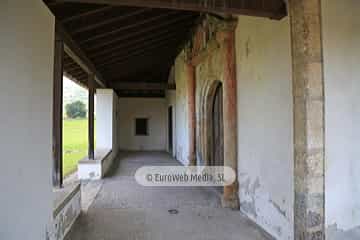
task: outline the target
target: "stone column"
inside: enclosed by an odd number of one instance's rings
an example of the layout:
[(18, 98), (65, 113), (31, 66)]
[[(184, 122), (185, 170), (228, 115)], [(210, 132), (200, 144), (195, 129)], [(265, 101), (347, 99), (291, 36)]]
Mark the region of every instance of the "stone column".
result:
[[(224, 125), (224, 160), (225, 166), (231, 167), (237, 175), (237, 135), (237, 85), (236, 66), (235, 33), (237, 23), (237, 19), (224, 24), (223, 29), (218, 34), (218, 41), (221, 42), (224, 62), (224, 72), (223, 87), (224, 93), (223, 97)], [(235, 183), (229, 186), (224, 187), (224, 192), (222, 202), (224, 207), (239, 209), (238, 184), (238, 180), (236, 179)]]
[(294, 125), (294, 172), (295, 206), (294, 212), (295, 218), (295, 239), (300, 240), (325, 240), (324, 225), (324, 149), (324, 106), (323, 61), (321, 27), (321, 0), (290, 0), (289, 4), (291, 27), (292, 55), (293, 67)]
[(186, 72), (188, 81), (187, 85), (188, 99), (188, 120), (189, 126), (188, 124), (189, 134), (189, 165), (191, 166), (195, 166), (196, 164), (196, 142), (195, 138), (196, 134), (196, 111), (195, 102), (196, 82), (195, 67), (190, 63), (186, 63)]
[(88, 151), (88, 156), (89, 160), (93, 160), (95, 159), (94, 142), (95, 144), (94, 135), (94, 108), (95, 88), (95, 82), (94, 75), (90, 74), (88, 78), (88, 89), (89, 93), (88, 104), (88, 132), (89, 136), (88, 143), (89, 144)]

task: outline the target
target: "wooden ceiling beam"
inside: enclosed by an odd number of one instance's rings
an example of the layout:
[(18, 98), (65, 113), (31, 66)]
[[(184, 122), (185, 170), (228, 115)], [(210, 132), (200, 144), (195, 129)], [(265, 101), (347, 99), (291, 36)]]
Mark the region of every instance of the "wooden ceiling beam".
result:
[[(160, 14), (146, 19), (141, 21), (137, 21), (131, 24), (128, 24), (124, 26), (119, 27), (111, 31), (99, 33), (100, 34), (94, 34), (90, 37), (87, 38), (86, 42), (103, 38), (104, 37), (126, 30), (133, 28), (138, 27), (147, 23), (149, 23), (175, 14), (179, 14), (177, 13), (172, 11), (164, 14)], [(80, 42), (84, 42), (86, 41), (81, 41), (81, 39), (80, 38)]]
[(170, 85), (169, 87), (168, 83), (159, 83), (139, 82), (129, 82), (115, 81), (110, 83), (110, 87), (115, 89), (116, 90), (165, 90), (169, 89)]
[(107, 4), (117, 6), (128, 6), (141, 7), (160, 8), (180, 10), (194, 11), (201, 12), (207, 12), (227, 14), (246, 15), (252, 16), (265, 17), (275, 19), (280, 19), (287, 15), (285, 2), (282, 0), (271, 0), (272, 4), (266, 4), (272, 8), (270, 10), (269, 8), (263, 9), (260, 7), (264, 5), (263, 1), (259, 1), (258, 5), (260, 5), (258, 10), (252, 7), (255, 4), (249, 2), (254, 2), (254, 0), (239, 0), (235, 1), (231, 0), (205, 1), (173, 0), (60, 0), (66, 2), (92, 3), (95, 4)]
[(81, 80), (75, 78), (70, 74), (68, 72), (64, 71), (64, 76), (71, 80), (72, 81), (76, 83), (82, 87), (86, 89), (87, 89), (87, 86), (83, 81), (79, 81)]
[(162, 32), (162, 34), (145, 36), (145, 37), (137, 39), (133, 41), (126, 42), (125, 44), (120, 44), (112, 48), (106, 48), (102, 51), (94, 53), (95, 54), (90, 55), (92, 58), (97, 59), (101, 56), (105, 56), (107, 58), (118, 55), (116, 51), (123, 50), (128, 50), (133, 48), (130, 48), (136, 46), (136, 49), (142, 48), (164, 40), (170, 39), (177, 36), (182, 37), (186, 34), (185, 30), (187, 26), (183, 26), (180, 28), (176, 28), (176, 31), (173, 29), (165, 31)]
[(60, 21), (64, 24), (68, 23), (72, 21), (78, 20), (85, 17), (89, 17), (89, 16), (103, 12), (109, 10), (113, 8), (113, 6), (106, 6), (104, 7), (98, 8), (94, 10), (88, 11), (75, 15), (74, 15), (61, 20), (63, 21)]
[[(110, 83), (113, 78), (118, 79), (121, 77), (125, 79), (131, 78), (132, 76), (141, 74), (149, 77), (149, 74), (142, 74), (144, 71), (149, 72), (153, 72), (153, 74), (161, 74), (162, 71), (169, 71), (165, 69), (170, 69), (174, 61), (174, 57), (170, 55), (157, 55), (158, 57), (153, 62), (147, 61), (148, 64), (144, 65), (139, 63), (138, 59), (140, 58), (144, 60), (148, 59), (154, 59), (154, 52), (148, 52), (146, 53), (140, 54), (122, 62), (115, 63), (112, 67), (103, 72), (105, 73)], [(128, 71), (119, 71), (119, 69), (128, 69)]]
[(54, 7), (61, 4), (64, 4), (64, 1), (50, 0), (45, 1), (45, 3), (50, 7)]
[(165, 91), (163, 90), (142, 90), (144, 91), (138, 90), (117, 90), (116, 92), (120, 99), (121, 98), (164, 98), (165, 96)]
[(88, 76), (88, 74), (84, 73), (76, 73), (68, 72), (67, 71), (68, 75), (73, 76), (71, 77), (79, 81), (83, 81), (88, 82), (84, 80), (87, 80)]
[(153, 9), (147, 8), (143, 8), (145, 9), (140, 9), (133, 11), (130, 12), (126, 14), (121, 14), (117, 16), (112, 18), (108, 18), (101, 21), (97, 22), (93, 24), (87, 24), (86, 26), (73, 30), (71, 33), (75, 35), (81, 34), (81, 33), (95, 29), (115, 22), (127, 19), (131, 17), (135, 17), (136, 16), (152, 10)]
[[(108, 61), (103, 61), (103, 62), (98, 64), (98, 66), (101, 70), (102, 68), (102, 67), (107, 65), (112, 64), (123, 61), (125, 61), (132, 57), (139, 56), (143, 56), (140, 54), (147, 54), (147, 52), (151, 50), (154, 51), (159, 51), (164, 49), (159, 49), (159, 47), (164, 47), (162, 46), (170, 47), (174, 47), (174, 45), (177, 46), (171, 41), (175, 40), (178, 40), (178, 38), (175, 39), (175, 38), (170, 41), (168, 40), (152, 46), (148, 48), (141, 48), (136, 50), (138, 51), (130, 51), (130, 54), (123, 56), (113, 57), (107, 60), (110, 60)], [(169, 43), (172, 43), (172, 45), (169, 45)]]
[[(183, 21), (182, 23), (187, 23), (195, 18), (193, 15), (182, 15), (182, 16), (174, 18), (168, 21), (164, 21), (163, 23), (159, 24), (152, 25), (148, 27), (143, 28), (138, 31), (132, 33), (126, 34), (121, 35), (117, 37), (114, 37), (106, 41), (101, 41), (100, 43), (92, 45), (91, 45), (85, 49), (89, 50), (92, 50), (105, 47), (106, 46), (122, 41), (127, 40), (130, 38), (143, 35), (147, 35), (151, 33), (153, 33), (157, 30), (170, 26), (172, 28), (173, 28), (173, 24)], [(86, 40), (82, 42), (79, 43), (82, 44), (89, 42)]]
[(89, 74), (93, 73), (96, 77), (96, 81), (102, 86), (104, 87), (106, 86), (105, 81), (102, 76), (97, 70), (95, 66), (85, 53), (80, 47), (73, 39), (70, 35), (65, 29), (60, 22), (56, 21), (56, 32), (60, 34), (60, 36), (62, 36), (64, 43), (64, 49), (67, 54), (82, 68)]
[(66, 70), (69, 72), (73, 74), (78, 74), (83, 73), (87, 74), (80, 68), (79, 69), (71, 70)]
[[(170, 68), (174, 63), (177, 52), (171, 53), (172, 54), (166, 53), (168, 54), (162, 53), (158, 54), (156, 49), (150, 51), (144, 52), (136, 53), (131, 56), (127, 56), (127, 59), (119, 60), (110, 65), (106, 65), (102, 69), (110, 81), (111, 81), (113, 75), (118, 75), (118, 69), (130, 69), (138, 73), (139, 68), (145, 69), (143, 68), (150, 68), (154, 70), (153, 65), (156, 64), (161, 64), (162, 66), (169, 65)], [(172, 50), (173, 46), (165, 46), (162, 50), (168, 52)], [(151, 61), (154, 57), (155, 53), (157, 57), (155, 63)], [(146, 60), (147, 65), (144, 65), (142, 61), (138, 60)], [(123, 73), (128, 74), (128, 71)]]
[[(110, 82), (115, 79), (118, 80), (120, 79), (125, 80), (133, 79), (137, 80), (146, 78), (147, 79), (152, 79), (156, 81), (161, 79), (165, 81), (167, 78), (171, 67), (174, 63), (174, 59), (170, 58), (159, 60), (155, 63), (145, 66), (144, 65), (128, 64), (131, 62), (135, 62), (137, 58), (133, 58), (132, 60), (115, 63), (114, 66), (116, 66), (117, 70), (111, 68), (105, 72)], [(131, 72), (122, 72), (121, 70), (127, 69), (131, 66)], [(153, 56), (149, 54), (143, 54), (143, 57), (149, 58)], [(168, 75), (163, 77), (159, 76)]]
[(71, 64), (64, 65), (64, 69), (68, 70), (69, 71), (74, 71), (81, 70), (85, 72), (82, 68), (75, 63), (76, 64), (69, 65)]

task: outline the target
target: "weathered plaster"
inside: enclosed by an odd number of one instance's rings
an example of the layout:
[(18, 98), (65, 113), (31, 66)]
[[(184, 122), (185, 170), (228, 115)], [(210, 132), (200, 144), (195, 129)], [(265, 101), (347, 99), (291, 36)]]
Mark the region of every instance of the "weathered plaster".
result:
[(334, 225), (327, 226), (326, 235), (326, 240), (356, 240), (360, 239), (360, 226), (359, 226), (346, 230), (339, 229), (337, 225), (336, 224), (332, 224)]
[(176, 108), (175, 112), (176, 118), (176, 133), (175, 131), (176, 139), (176, 147), (175, 145), (176, 159), (184, 165), (188, 165), (189, 154), (188, 139), (189, 132), (183, 130), (188, 128), (188, 119), (187, 96), (187, 90), (186, 92), (188, 82), (186, 80), (185, 63), (185, 59), (184, 52), (177, 57), (175, 61), (175, 70), (176, 92)]
[[(193, 75), (193, 70), (195, 70), (196, 87), (195, 92), (196, 98), (196, 102), (195, 106), (198, 125), (196, 127), (197, 138), (196, 145), (196, 155), (199, 156), (198, 162), (207, 163), (210, 149), (208, 142), (209, 135), (205, 132), (208, 115), (203, 108), (212, 98), (206, 95), (206, 83), (210, 82), (219, 81), (222, 83), (223, 91), (223, 115), (224, 137), (224, 164), (237, 170), (237, 99), (235, 49), (235, 31), (237, 20), (233, 19), (222, 20), (210, 16), (206, 16), (201, 24), (197, 27), (192, 40), (188, 44), (184, 51), (185, 55), (187, 79), (191, 85)], [(224, 187), (222, 200), (223, 206), (235, 209), (239, 209), (238, 194), (238, 186), (237, 180), (231, 185)], [(191, 97), (189, 103), (193, 101), (193, 91), (192, 86), (188, 86), (190, 90), (187, 98)], [(189, 104), (189, 114), (192, 114), (193, 105)], [(189, 65), (192, 65), (191, 70), (189, 75)], [(193, 122), (193, 115), (189, 119)]]
[(69, 193), (66, 193), (66, 197), (60, 202), (59, 201), (59, 206), (55, 206), (55, 210), (53, 216), (53, 220), (48, 229), (46, 240), (63, 240), (68, 232), (69, 232), (74, 223), (79, 216), (81, 212), (81, 194), (80, 185), (76, 185), (75, 187), (70, 189)]
[(88, 157), (86, 157), (78, 162), (78, 169), (77, 173), (78, 179), (85, 180), (99, 180), (103, 178), (108, 172), (109, 171), (115, 157), (116, 157), (117, 153), (114, 149), (114, 151), (109, 149), (97, 149), (95, 153), (95, 159), (88, 159)]
[(358, 13), (360, 6), (360, 1), (354, 0), (346, 0), (340, 1), (328, 0), (322, 2), (323, 43), (324, 49), (325, 114), (325, 154), (326, 158), (325, 167), (325, 203), (326, 239), (333, 240), (351, 240), (360, 239), (360, 186), (359, 182), (360, 164), (359, 158), (360, 154), (360, 129), (359, 125), (360, 119), (360, 106), (359, 95), (360, 83), (359, 79), (360, 51), (359, 45), (360, 39), (360, 17)]
[(293, 239), (293, 204), (294, 200), (293, 175), (293, 117), (292, 99), (290, 37), (289, 18), (277, 21), (252, 17), (239, 16), (239, 21), (236, 33), (237, 65), (238, 97), (238, 144), (239, 194), (241, 211), (274, 237), (283, 240)]

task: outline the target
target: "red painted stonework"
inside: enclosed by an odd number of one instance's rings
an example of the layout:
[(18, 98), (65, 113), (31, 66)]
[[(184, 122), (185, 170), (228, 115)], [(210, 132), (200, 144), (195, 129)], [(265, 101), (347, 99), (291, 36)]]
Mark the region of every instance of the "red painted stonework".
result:
[(188, 86), (187, 90), (188, 94), (188, 106), (189, 114), (188, 112), (189, 122), (189, 164), (193, 166), (196, 165), (195, 146), (196, 124), (196, 119), (195, 94), (196, 82), (195, 71), (195, 67), (192, 65), (188, 63), (186, 66), (186, 71), (188, 82), (187, 86)]
[[(218, 73), (218, 80), (222, 81), (224, 93), (223, 98), (223, 111), (224, 117), (223, 121), (224, 131), (224, 162), (225, 166), (232, 167), (237, 174), (237, 86), (235, 46), (235, 32), (237, 21), (233, 19), (217, 25), (216, 39), (216, 43), (209, 41), (205, 43), (205, 32), (209, 29), (199, 27), (193, 37), (192, 44), (188, 57), (189, 62), (186, 67), (188, 82), (188, 98), (189, 120), (189, 153), (190, 163), (195, 164), (196, 142), (195, 144), (196, 127), (195, 90), (196, 80), (195, 71), (197, 65), (203, 62), (213, 62), (211, 58), (220, 51), (224, 65), (222, 73)], [(223, 206), (239, 210), (238, 185), (237, 178), (235, 183), (229, 186), (224, 187), (224, 191), (222, 201)], [(201, 45), (206, 44), (206, 46)]]
[[(222, 31), (223, 44), (224, 60), (225, 60), (224, 67), (224, 77), (223, 81), (224, 89), (224, 153), (225, 165), (233, 168), (237, 173), (237, 90), (236, 67), (235, 44), (235, 33), (234, 29)], [(235, 208), (239, 208), (238, 197), (238, 186), (237, 181), (232, 185), (224, 187), (223, 204), (228, 207)]]

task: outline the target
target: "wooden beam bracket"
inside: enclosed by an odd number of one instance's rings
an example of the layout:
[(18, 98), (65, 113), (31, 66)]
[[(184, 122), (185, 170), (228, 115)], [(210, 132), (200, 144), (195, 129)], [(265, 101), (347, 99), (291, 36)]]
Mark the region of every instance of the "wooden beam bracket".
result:
[(101, 74), (97, 70), (95, 66), (85, 53), (80, 47), (73, 39), (70, 35), (65, 29), (60, 22), (56, 21), (56, 33), (60, 35), (63, 38), (64, 42), (64, 50), (68, 56), (72, 58), (83, 70), (89, 74), (94, 74), (95, 76), (95, 80), (100, 86), (105, 87), (106, 87), (105, 81)]

